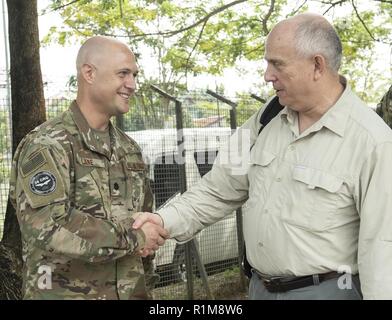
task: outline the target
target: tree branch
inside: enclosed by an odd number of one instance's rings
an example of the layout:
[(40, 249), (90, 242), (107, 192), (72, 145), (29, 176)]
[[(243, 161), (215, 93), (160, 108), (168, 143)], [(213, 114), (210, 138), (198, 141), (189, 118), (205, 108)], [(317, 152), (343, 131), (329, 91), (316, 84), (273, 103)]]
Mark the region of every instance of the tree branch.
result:
[(357, 17), (360, 21), (362, 25), (363, 25), (367, 32), (374, 41), (377, 41), (372, 34), (364, 22), (359, 14), (355, 4), (354, 1), (355, 0), (351, 0), (351, 2)]
[[(231, 42), (230, 44), (227, 44), (217, 45), (206, 53), (203, 53), (207, 56), (208, 56), (214, 53), (225, 49), (232, 46)], [(259, 38), (260, 37), (254, 36), (256, 37), (244, 39), (243, 41), (239, 41), (236, 45), (241, 45)], [(186, 59), (182, 57), (177, 55), (173, 55), (178, 59), (180, 60), (184, 60)]]
[(64, 8), (75, 3), (81, 1), (79, 0), (74, 0), (70, 2), (63, 5), (61, 5), (52, 9), (52, 10), (46, 12), (46, 11), (40, 15), (43, 15), (59, 10)]
[(118, 0), (119, 4), (120, 17), (123, 19), (123, 11), (122, 4), (122, 0)]
[(189, 67), (189, 63), (192, 55), (194, 51), (199, 43), (202, 37), (202, 35), (203, 33), (208, 20), (206, 20), (203, 24), (203, 25), (200, 31), (197, 39), (191, 51), (188, 56), (185, 67), (185, 79), (187, 79), (187, 75)]
[(332, 2), (320, 1), (320, 2), (324, 4), (330, 4), (330, 7), (322, 14), (324, 15), (329, 11), (336, 6), (344, 3), (348, 1), (349, 0), (339, 0), (341, 1), (334, 2), (330, 3)]
[(262, 49), (263, 47), (263, 45), (259, 45), (249, 50), (244, 52), (244, 55), (246, 55)]
[[(299, 11), (307, 2), (307, 0), (303, 0), (305, 1), (296, 9), (292, 12), (291, 11), (290, 16), (292, 16), (296, 15)], [(288, 15), (285, 17), (288, 18)]]
[(274, 10), (275, 0), (271, 0), (269, 10), (264, 18), (262, 19), (262, 23), (263, 27), (264, 35), (268, 35), (269, 31), (267, 25), (268, 20), (273, 12)]
[(76, 32), (76, 34), (79, 34), (85, 37), (87, 37), (90, 35), (86, 33), (75, 27), (71, 25), (70, 27), (69, 25), (70, 28)]
[[(213, 16), (235, 5), (245, 2), (249, 1), (247, 0), (237, 0), (230, 3), (216, 9), (215, 9), (211, 12), (201, 19), (190, 25), (176, 30), (174, 30), (159, 32), (148, 33), (136, 34), (132, 35), (133, 38), (142, 38), (148, 36), (158, 36), (158, 35), (166, 37), (170, 37), (180, 33), (184, 32), (193, 28), (207, 21)], [(101, 34), (105, 36), (118, 37), (126, 37), (128, 36), (122, 35), (118, 35), (111, 33), (103, 33)], [(276, 0), (272, 0), (273, 2)]]
[(383, 3), (392, 4), (392, 1), (384, 0), (372, 0), (374, 1)]
[(211, 12), (201, 19), (190, 25), (186, 27), (181, 28), (177, 30), (166, 31), (162, 32), (150, 33), (138, 34), (132, 36), (134, 37), (141, 37), (155, 35), (159, 35), (166, 36), (170, 37), (183, 32), (191, 29), (207, 21), (213, 16), (235, 5), (245, 2), (249, 1), (247, 0), (237, 0), (215, 9)]

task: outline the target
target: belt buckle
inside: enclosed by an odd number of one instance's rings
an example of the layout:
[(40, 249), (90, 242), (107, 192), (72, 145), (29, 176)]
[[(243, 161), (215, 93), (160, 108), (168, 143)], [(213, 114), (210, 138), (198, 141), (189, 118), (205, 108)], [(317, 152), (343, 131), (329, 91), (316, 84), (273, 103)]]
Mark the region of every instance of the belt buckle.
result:
[(281, 281), (282, 277), (277, 276), (267, 279), (263, 278), (263, 282), (266, 288), (277, 287), (279, 287), (281, 285)]

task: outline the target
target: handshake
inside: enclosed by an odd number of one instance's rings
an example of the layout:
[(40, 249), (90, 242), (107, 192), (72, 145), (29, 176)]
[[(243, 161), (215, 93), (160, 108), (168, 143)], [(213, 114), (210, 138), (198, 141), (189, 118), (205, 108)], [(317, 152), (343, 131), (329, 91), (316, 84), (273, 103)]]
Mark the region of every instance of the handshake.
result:
[(163, 228), (163, 221), (160, 215), (147, 212), (138, 212), (134, 217), (135, 221), (132, 226), (134, 230), (142, 230), (145, 236), (145, 243), (143, 249), (139, 250), (138, 254), (143, 257), (154, 254), (157, 249), (165, 243), (165, 240), (169, 238), (169, 234), (167, 230)]

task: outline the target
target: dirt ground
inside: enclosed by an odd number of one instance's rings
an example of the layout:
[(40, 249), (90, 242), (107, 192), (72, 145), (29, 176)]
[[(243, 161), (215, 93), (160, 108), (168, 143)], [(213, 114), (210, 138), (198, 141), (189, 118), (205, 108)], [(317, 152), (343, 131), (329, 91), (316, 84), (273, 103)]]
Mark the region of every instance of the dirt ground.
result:
[[(208, 277), (208, 285), (214, 300), (246, 300), (248, 295), (248, 282), (245, 278), (242, 284), (238, 267)], [(154, 289), (154, 299), (163, 300), (177, 300), (188, 299), (187, 292), (187, 286), (186, 282), (181, 282)], [(209, 299), (205, 286), (200, 278), (194, 277), (194, 300), (200, 300)]]

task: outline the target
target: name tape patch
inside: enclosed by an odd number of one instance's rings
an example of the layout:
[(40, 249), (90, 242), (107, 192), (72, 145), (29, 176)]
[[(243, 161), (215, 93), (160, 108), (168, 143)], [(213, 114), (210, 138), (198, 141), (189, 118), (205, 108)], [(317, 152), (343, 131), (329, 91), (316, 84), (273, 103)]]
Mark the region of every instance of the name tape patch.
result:
[(51, 193), (55, 191), (56, 189), (56, 180), (55, 176), (51, 173), (47, 171), (41, 171), (32, 176), (30, 180), (30, 188), (33, 193), (39, 195), (46, 195)]

